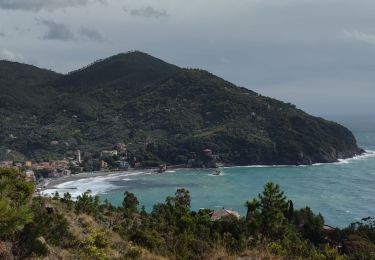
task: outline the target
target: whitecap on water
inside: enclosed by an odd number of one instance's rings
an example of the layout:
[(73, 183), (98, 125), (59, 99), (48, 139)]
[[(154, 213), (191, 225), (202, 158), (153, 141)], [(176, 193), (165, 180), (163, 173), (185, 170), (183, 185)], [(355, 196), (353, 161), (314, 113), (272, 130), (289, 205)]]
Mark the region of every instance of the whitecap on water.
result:
[(375, 151), (365, 151), (363, 154), (355, 156), (351, 158), (343, 159), (339, 159), (338, 162), (333, 163), (335, 164), (347, 164), (355, 161), (367, 159), (373, 157), (375, 157)]
[(142, 172), (130, 172), (123, 175), (130, 176), (135, 176), (145, 174), (147, 173), (140, 171)]
[[(64, 182), (42, 191), (40, 195), (47, 196), (52, 196), (56, 191), (61, 195), (69, 191), (73, 199), (77, 197), (87, 191), (90, 190), (93, 195), (101, 194), (106, 193), (118, 187), (112, 183), (117, 180), (128, 181), (134, 180), (127, 177), (130, 176), (136, 176), (144, 174), (151, 174), (141, 171), (137, 172), (123, 172), (111, 173), (103, 176), (99, 176), (79, 179), (71, 181)], [(87, 176), (87, 174), (82, 174), (82, 176)]]
[(249, 165), (245, 166), (236, 166), (220, 167), (224, 169), (237, 168), (270, 168), (287, 167), (291, 167), (291, 165)]
[(328, 163), (315, 163), (311, 165), (255, 165), (239, 166), (221, 167), (225, 169), (232, 168), (272, 168), (291, 167), (301, 167), (318, 166), (334, 164), (346, 164), (356, 160), (361, 160), (366, 159), (371, 157), (375, 157), (375, 151), (366, 150), (363, 154), (355, 156), (351, 158), (343, 159), (338, 159), (338, 162)]
[(94, 195), (101, 193), (105, 193), (115, 188), (115, 186), (108, 181), (114, 178), (112, 177), (107, 178), (100, 176), (101, 177), (88, 178), (65, 182), (57, 185), (55, 187), (42, 191), (40, 194), (50, 196), (57, 192), (61, 195), (69, 191), (73, 199), (78, 197), (80, 195), (89, 190)]

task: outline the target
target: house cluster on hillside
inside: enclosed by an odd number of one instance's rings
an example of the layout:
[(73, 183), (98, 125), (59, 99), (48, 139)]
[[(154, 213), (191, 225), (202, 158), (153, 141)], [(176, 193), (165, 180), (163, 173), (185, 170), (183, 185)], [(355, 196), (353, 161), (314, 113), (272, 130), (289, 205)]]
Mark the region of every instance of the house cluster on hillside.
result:
[(31, 167), (32, 163), (31, 161), (17, 162), (10, 160), (6, 160), (4, 161), (0, 161), (0, 167), (5, 168), (11, 168), (20, 169), (24, 167)]
[[(100, 156), (100, 170), (127, 170), (130, 168), (129, 159), (127, 148), (125, 144), (123, 143), (118, 143), (114, 145), (113, 150), (105, 150), (101, 151)], [(134, 166), (136, 167), (141, 165), (137, 161), (136, 162), (136, 157), (135, 159), (135, 163), (138, 163)]]
[(48, 175), (45, 177), (52, 178), (67, 176), (71, 176), (71, 164), (69, 160), (65, 159), (63, 160), (53, 161), (49, 162), (45, 162), (33, 164), (31, 168), (32, 169), (36, 171), (44, 171)]
[[(37, 180), (43, 178), (56, 178), (70, 175), (73, 173), (83, 172), (84, 170), (88, 171), (107, 170), (128, 170), (131, 166), (135, 168), (141, 167), (140, 163), (135, 156), (129, 157), (126, 145), (123, 143), (116, 143), (111, 150), (101, 150), (99, 157), (86, 157), (84, 161), (82, 157), (82, 152), (78, 150), (74, 152), (73, 156), (64, 158), (63, 160), (54, 160), (39, 162), (25, 161), (21, 162), (9, 160), (4, 161), (0, 161), (0, 167), (10, 168), (14, 168), (23, 172), (27, 171), (27, 175), (30, 176), (29, 180)], [(33, 171), (35, 178), (31, 176)]]
[(26, 176), (29, 181), (34, 182), (41, 178), (54, 178), (66, 176), (70, 176), (72, 172), (72, 169), (83, 171), (83, 167), (79, 167), (81, 163), (81, 153), (79, 150), (75, 152), (75, 158), (68, 158), (61, 160), (57, 160), (45, 162), (34, 163), (30, 160), (21, 162), (12, 161), (10, 160), (4, 161), (0, 161), (0, 167), (5, 168), (13, 168), (23, 172), (25, 172)]
[(26, 175), (27, 180), (31, 182), (36, 182), (36, 176), (34, 172), (31, 168), (32, 166), (32, 162), (30, 161), (20, 162), (16, 162), (9, 160), (5, 160), (7, 161), (0, 161), (0, 168), (11, 168), (19, 170), (24, 169), (26, 169), (25, 173)]

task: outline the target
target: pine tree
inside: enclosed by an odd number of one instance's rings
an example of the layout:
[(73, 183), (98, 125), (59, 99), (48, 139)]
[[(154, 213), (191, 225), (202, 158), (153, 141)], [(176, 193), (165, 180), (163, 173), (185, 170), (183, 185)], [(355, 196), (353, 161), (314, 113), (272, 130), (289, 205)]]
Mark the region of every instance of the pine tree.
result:
[(291, 223), (292, 223), (294, 219), (294, 206), (292, 201), (290, 199), (287, 204), (287, 209), (286, 216), (290, 224)]
[(257, 214), (259, 209), (260, 205), (259, 201), (254, 198), (253, 200), (249, 201), (246, 202), (245, 205), (247, 208), (246, 221), (251, 222)]
[(189, 208), (190, 208), (191, 199), (189, 190), (187, 190), (183, 188), (179, 189), (178, 188), (175, 194), (176, 202), (176, 207), (180, 207), (188, 209)]
[(283, 193), (280, 189), (279, 185), (269, 182), (264, 187), (264, 191), (259, 195), (261, 220), (261, 231), (263, 235), (267, 236), (271, 236), (275, 237), (279, 234), (285, 223), (285, 217), (284, 215), (287, 210), (287, 205), (286, 198)]
[(34, 189), (34, 185), (26, 181), (25, 175), (13, 169), (4, 169), (0, 168), (0, 239), (13, 234), (17, 231), (22, 229), (24, 225), (32, 221), (32, 214), (29, 205)]
[(137, 198), (133, 193), (126, 191), (124, 194), (124, 198), (122, 204), (125, 216), (128, 217), (130, 217), (133, 213), (137, 213), (138, 212), (138, 208), (139, 202)]

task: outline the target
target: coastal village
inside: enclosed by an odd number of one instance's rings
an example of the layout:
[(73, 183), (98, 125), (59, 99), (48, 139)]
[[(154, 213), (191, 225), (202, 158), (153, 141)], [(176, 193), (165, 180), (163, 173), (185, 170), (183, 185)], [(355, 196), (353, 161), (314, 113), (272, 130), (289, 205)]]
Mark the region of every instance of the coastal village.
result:
[[(53, 160), (41, 162), (37, 162), (29, 160), (23, 161), (4, 160), (0, 162), (0, 167), (7, 168), (13, 168), (25, 172), (27, 179), (31, 182), (39, 183), (45, 179), (65, 177), (83, 172), (108, 171), (126, 171), (130, 169), (149, 168), (149, 166), (145, 166), (132, 154), (128, 152), (126, 144), (122, 143), (118, 143), (113, 146), (113, 149), (100, 151), (98, 158), (83, 158), (84, 152), (80, 150), (76, 150), (73, 156), (64, 158), (60, 160)], [(167, 166), (165, 163), (151, 166), (158, 172), (161, 173), (165, 172), (168, 168), (216, 168), (220, 165), (218, 162), (219, 160), (217, 155), (215, 155), (211, 149), (206, 148), (198, 155), (194, 152), (190, 152), (190, 157), (185, 164)]]
[[(120, 143), (115, 145), (113, 150), (104, 150), (100, 152), (100, 158), (92, 158), (84, 160), (82, 151), (76, 150), (73, 157), (67, 157), (63, 159), (40, 162), (34, 162), (30, 160), (20, 162), (10, 160), (0, 161), (0, 167), (10, 168), (9, 167), (24, 171), (26, 174), (29, 181), (37, 182), (42, 179), (49, 178), (57, 178), (79, 173), (84, 171), (88, 168), (92, 171), (122, 170), (127, 170), (131, 167), (128, 158), (125, 144)], [(141, 165), (134, 157), (132, 167), (137, 168), (141, 167)], [(91, 167), (87, 167), (88, 163)]]
[[(20, 162), (10, 160), (0, 161), (0, 168), (13, 168), (25, 173), (27, 181), (41, 185), (37, 190), (39, 192), (45, 179), (54, 179), (66, 177), (86, 171), (85, 170), (85, 162), (82, 156), (83, 153), (79, 150), (74, 151), (74, 157), (68, 157), (61, 160), (57, 160), (42, 162), (34, 162), (30, 160)], [(132, 169), (143, 168), (142, 163), (133, 156), (129, 156), (125, 143), (119, 143), (114, 146), (112, 150), (101, 150), (99, 159), (91, 159), (90, 164), (94, 162), (97, 166), (97, 171), (125, 171)], [(154, 169), (158, 173), (163, 173), (169, 168), (216, 168), (220, 165), (218, 162), (218, 156), (214, 154), (211, 149), (206, 148), (198, 155), (193, 152), (190, 153), (190, 157), (185, 164), (169, 166), (165, 164), (161, 164)], [(211, 213), (211, 221), (220, 221), (240, 218), (240, 214), (238, 212), (228, 209), (223, 208)], [(215, 175), (216, 170), (213, 174)]]

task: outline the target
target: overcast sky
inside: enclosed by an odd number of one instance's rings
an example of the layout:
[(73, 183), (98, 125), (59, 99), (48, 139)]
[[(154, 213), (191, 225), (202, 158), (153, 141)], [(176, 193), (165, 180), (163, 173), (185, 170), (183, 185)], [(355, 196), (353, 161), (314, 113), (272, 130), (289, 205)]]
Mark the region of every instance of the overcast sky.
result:
[(216, 0), (4, 0), (0, 0), (0, 58), (19, 61), (65, 73), (78, 68), (97, 59), (132, 50), (140, 50), (180, 66), (206, 69), (238, 85), (246, 87), (268, 96), (294, 103), (300, 108), (317, 115), (332, 114), (375, 114), (375, 0)]

